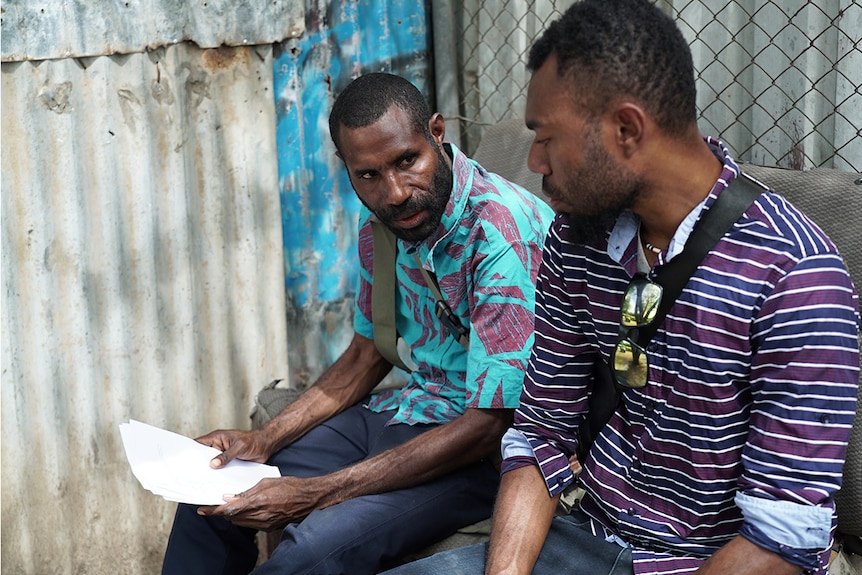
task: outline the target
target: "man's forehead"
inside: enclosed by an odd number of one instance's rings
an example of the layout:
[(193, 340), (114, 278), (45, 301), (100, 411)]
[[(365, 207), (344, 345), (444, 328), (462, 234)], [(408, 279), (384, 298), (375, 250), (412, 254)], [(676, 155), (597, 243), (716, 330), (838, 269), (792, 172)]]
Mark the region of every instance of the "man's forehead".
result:
[(381, 117), (377, 122), (368, 126), (352, 129), (342, 126), (341, 139), (341, 154), (343, 159), (351, 168), (364, 169), (396, 162), (405, 155), (415, 153), (427, 144), (425, 137), (416, 131), (410, 123), (403, 123), (390, 118)]
[(542, 67), (535, 71), (528, 86), (525, 110), (525, 119), (528, 128), (534, 129), (543, 125), (549, 121), (551, 117), (557, 116), (561, 113), (569, 113), (573, 111), (571, 98), (566, 85), (556, 72), (556, 64), (546, 61)]

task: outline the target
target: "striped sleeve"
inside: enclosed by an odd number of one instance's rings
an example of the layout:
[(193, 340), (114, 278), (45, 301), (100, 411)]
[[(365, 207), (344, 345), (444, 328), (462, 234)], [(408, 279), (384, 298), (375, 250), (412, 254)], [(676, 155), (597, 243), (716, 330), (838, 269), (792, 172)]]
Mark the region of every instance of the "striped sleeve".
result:
[(544, 476), (551, 496), (558, 494), (574, 480), (567, 460), (578, 447), (577, 430), (587, 411), (590, 386), (589, 375), (596, 356), (588, 335), (573, 328), (580, 324), (577, 313), (587, 309), (585, 298), (581, 303), (571, 301), (574, 291), (569, 282), (586, 282), (586, 275), (572, 277), (569, 258), (564, 256), (561, 248), (568, 226), (563, 218), (558, 217), (551, 227), (546, 242), (537, 285), (535, 342), (529, 362), (520, 406), (515, 415), (515, 426), (528, 440)]

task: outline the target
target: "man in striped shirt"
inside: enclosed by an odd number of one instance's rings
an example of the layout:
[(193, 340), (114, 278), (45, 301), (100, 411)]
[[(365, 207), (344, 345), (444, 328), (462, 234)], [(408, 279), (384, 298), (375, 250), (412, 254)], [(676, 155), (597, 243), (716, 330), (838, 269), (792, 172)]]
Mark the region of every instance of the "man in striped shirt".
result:
[[(503, 475), (487, 557), (481, 547), (455, 550), (403, 568), (396, 573), (481, 573), (577, 573), (824, 574), (835, 523), (834, 503), (856, 405), (858, 378), (858, 298), (836, 248), (820, 229), (779, 195), (763, 192), (704, 258), (647, 346), (647, 385), (625, 390), (610, 420), (602, 429), (582, 466), (573, 460), (592, 389), (591, 368), (596, 360), (608, 361), (620, 338), (622, 296), (637, 272), (650, 278), (681, 252), (695, 224), (740, 172), (722, 143), (699, 135), (695, 117), (695, 88), (689, 49), (674, 22), (645, 0), (588, 0), (574, 4), (532, 47), (529, 64), (533, 73), (527, 97), (526, 122), (536, 135), (527, 164), (541, 175), (558, 214), (548, 235), (538, 281), (535, 342), (515, 423), (503, 439)], [(554, 516), (561, 493), (576, 482), (585, 492), (579, 507), (567, 515)]]

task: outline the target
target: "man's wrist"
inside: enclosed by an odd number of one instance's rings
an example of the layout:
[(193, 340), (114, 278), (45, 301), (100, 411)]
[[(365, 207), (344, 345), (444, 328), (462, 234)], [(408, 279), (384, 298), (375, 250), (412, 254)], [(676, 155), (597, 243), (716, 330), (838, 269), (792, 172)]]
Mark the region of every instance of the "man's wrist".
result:
[(256, 435), (255, 439), (261, 447), (268, 458), (288, 444), (274, 419), (260, 428), (252, 431)]
[(322, 509), (332, 506), (365, 494), (354, 492), (355, 484), (351, 478), (351, 470), (352, 466), (323, 476), (308, 478), (308, 484), (307, 488), (311, 497), (317, 502), (315, 508)]

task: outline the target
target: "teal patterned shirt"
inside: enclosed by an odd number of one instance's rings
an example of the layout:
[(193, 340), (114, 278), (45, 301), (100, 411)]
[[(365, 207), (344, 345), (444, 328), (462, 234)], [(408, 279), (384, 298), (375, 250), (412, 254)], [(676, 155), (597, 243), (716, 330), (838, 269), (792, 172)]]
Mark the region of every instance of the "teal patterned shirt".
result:
[[(394, 411), (390, 424), (444, 423), (461, 416), (467, 408), (517, 408), (533, 338), (535, 286), (545, 235), (555, 214), (547, 204), (524, 189), (482, 168), (451, 144), (445, 146), (453, 162), (453, 189), (438, 230), (418, 244), (397, 240), (396, 271), (396, 328), (409, 348), (414, 368), (404, 388), (387, 390), (372, 397), (367, 406), (375, 412)], [(374, 333), (371, 301), (373, 245), (369, 211), (364, 207), (360, 214), (359, 243), (360, 271), (353, 328), (358, 334), (371, 339)], [(416, 251), (425, 268), (435, 274), (446, 302), (470, 332), (469, 353), (443, 326), (434, 313), (435, 300), (413, 258)]]

